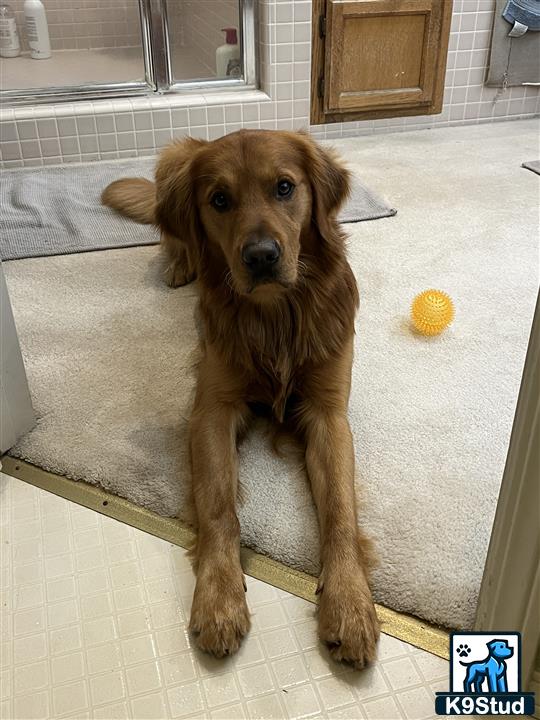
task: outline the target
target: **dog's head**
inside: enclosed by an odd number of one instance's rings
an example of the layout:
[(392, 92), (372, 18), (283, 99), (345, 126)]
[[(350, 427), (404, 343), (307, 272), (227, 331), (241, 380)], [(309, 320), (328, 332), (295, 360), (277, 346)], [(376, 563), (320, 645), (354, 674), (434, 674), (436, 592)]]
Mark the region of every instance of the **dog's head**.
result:
[(188, 138), (169, 146), (162, 154), (156, 174), (157, 190), (157, 219), (162, 229), (201, 251), (204, 244), (206, 256), (221, 268), (223, 278), (237, 293), (261, 300), (294, 286), (298, 279), (301, 252), (317, 252), (314, 243), (335, 243), (335, 215), (349, 191), (349, 175), (332, 154), (320, 147), (306, 135), (292, 132), (243, 130), (211, 142)]
[(488, 647), (492, 656), (498, 659), (505, 659), (513, 656), (513, 649), (508, 644), (506, 640), (502, 640), (494, 639), (488, 643)]

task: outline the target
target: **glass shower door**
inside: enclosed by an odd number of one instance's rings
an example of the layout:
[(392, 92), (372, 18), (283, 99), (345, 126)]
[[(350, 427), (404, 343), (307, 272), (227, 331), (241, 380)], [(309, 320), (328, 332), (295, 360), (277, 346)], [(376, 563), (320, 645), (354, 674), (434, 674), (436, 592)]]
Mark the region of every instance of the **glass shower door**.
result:
[[(154, 10), (153, 21), (154, 77), (158, 90), (165, 92), (196, 92), (219, 88), (228, 89), (255, 88), (257, 83), (255, 33), (256, 23), (256, 0), (152, 0)], [(161, 44), (164, 52), (158, 52)], [(160, 28), (160, 32), (155, 32), (155, 28)]]
[(20, 53), (0, 57), (0, 98), (4, 104), (26, 104), (174, 92), (198, 92), (207, 90), (252, 88), (256, 86), (255, 0), (41, 0), (46, 10), (51, 49), (50, 58), (33, 59), (30, 54), (24, 15), (24, 0), (0, 0), (2, 11), (14, 14), (21, 45)]
[(116, 0), (112, 3), (108, 0), (66, 0), (44, 1), (50, 46), (50, 57), (37, 59), (31, 57), (29, 42), (30, 36), (23, 9), (24, 0), (7, 0), (14, 14), (20, 45), (20, 54), (9, 57), (0, 57), (0, 88), (4, 99), (24, 99), (29, 96), (36, 102), (42, 96), (45, 101), (58, 93), (89, 96), (113, 90), (117, 94), (146, 92), (154, 86), (147, 81), (148, 75), (145, 48), (147, 30), (144, 26), (146, 0)]
[(243, 77), (242, 48), (241, 10), (238, 0), (185, 0), (181, 2), (169, 0), (167, 4), (172, 78), (173, 83), (211, 79), (237, 79)]

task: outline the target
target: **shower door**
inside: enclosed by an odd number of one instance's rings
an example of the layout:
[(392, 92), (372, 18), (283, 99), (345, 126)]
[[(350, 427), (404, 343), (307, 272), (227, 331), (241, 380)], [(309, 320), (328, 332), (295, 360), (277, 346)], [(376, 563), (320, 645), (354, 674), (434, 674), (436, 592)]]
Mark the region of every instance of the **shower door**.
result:
[[(14, 105), (155, 94), (199, 92), (222, 88), (232, 90), (255, 86), (255, 33), (254, 0), (114, 0), (43, 0), (47, 15), (51, 49), (51, 58), (35, 60), (30, 57), (24, 23), (23, 0), (7, 0), (14, 12), (21, 44), (21, 53), (15, 57), (0, 57), (0, 97), (3, 105)], [(217, 56), (221, 53), (235, 55), (234, 72), (227, 74), (219, 71)], [(227, 50), (217, 49), (227, 44), (224, 28), (229, 28)]]
[[(157, 87), (164, 89), (198, 89), (209, 83), (232, 89), (236, 87), (255, 86), (254, 0), (175, 0), (167, 0), (165, 7), (167, 13), (168, 43), (169, 52), (161, 54), (171, 60), (166, 73), (156, 74)], [(232, 30), (232, 36), (237, 42), (236, 58), (234, 50), (231, 56), (235, 58), (229, 73), (220, 69), (217, 60), (218, 48), (223, 49), (230, 35), (224, 29)]]

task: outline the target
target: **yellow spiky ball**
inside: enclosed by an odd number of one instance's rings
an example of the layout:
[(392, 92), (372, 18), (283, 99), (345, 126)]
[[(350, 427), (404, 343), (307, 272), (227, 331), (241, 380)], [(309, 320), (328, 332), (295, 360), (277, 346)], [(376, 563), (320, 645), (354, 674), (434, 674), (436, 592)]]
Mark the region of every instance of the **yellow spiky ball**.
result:
[(411, 318), (414, 328), (423, 335), (428, 336), (432, 336), (440, 334), (453, 320), (454, 316), (454, 307), (451, 298), (445, 293), (441, 291), (433, 289), (428, 289), (415, 297), (412, 303), (411, 312)]

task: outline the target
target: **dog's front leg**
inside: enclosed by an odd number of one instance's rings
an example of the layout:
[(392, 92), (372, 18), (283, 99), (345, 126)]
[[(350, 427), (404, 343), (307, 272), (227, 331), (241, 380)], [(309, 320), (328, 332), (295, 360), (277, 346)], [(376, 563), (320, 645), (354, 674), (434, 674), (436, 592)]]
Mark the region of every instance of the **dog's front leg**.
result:
[(165, 231), (161, 232), (161, 243), (167, 257), (168, 261), (165, 271), (165, 281), (169, 286), (174, 288), (188, 284), (196, 278), (196, 266), (194, 253), (187, 243), (183, 242)]
[(196, 566), (197, 578), (191, 613), (190, 629), (195, 633), (199, 648), (220, 657), (234, 653), (239, 647), (243, 636), (248, 632), (250, 625), (249, 613), (246, 601), (244, 578), (240, 560), (240, 528), (235, 509), (238, 480), (238, 469), (236, 441), (239, 426), (245, 418), (248, 409), (243, 403), (234, 401), (232, 394), (223, 388), (224, 376), (216, 375), (203, 363), (190, 429), (190, 444), (194, 501), (197, 517), (198, 530), (196, 552)]
[(375, 659), (379, 630), (379, 625), (367, 578), (370, 552), (369, 543), (358, 529), (354, 487), (354, 455), (352, 437), (346, 414), (350, 380), (350, 348), (347, 354), (329, 363), (311, 376), (304, 390), (300, 417), (306, 444), (306, 466), (318, 512), (321, 541), (321, 560), (322, 570), (319, 582), (319, 634), (336, 660), (347, 660), (360, 669)]

